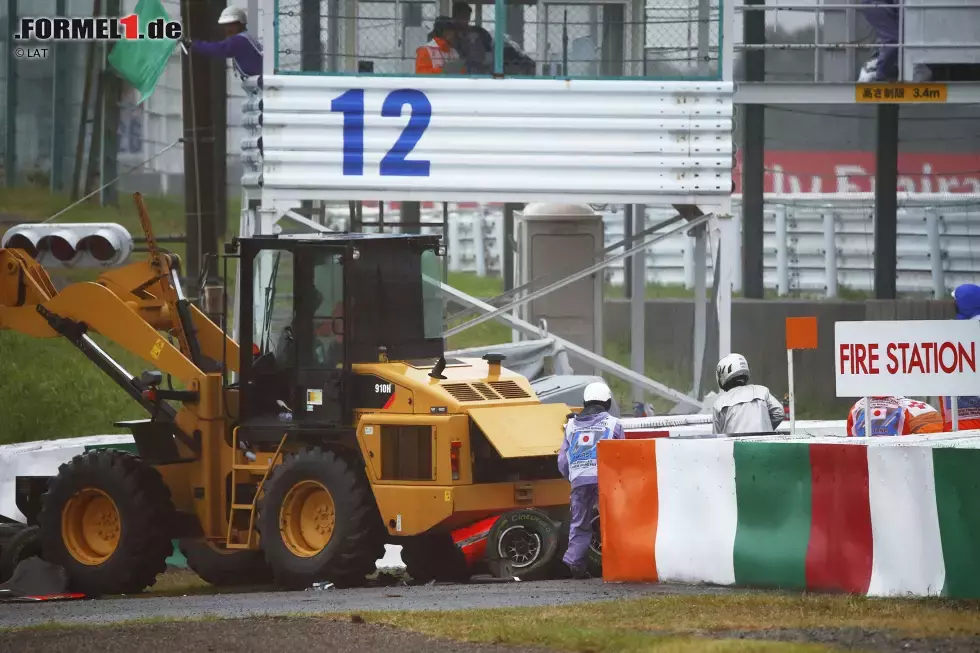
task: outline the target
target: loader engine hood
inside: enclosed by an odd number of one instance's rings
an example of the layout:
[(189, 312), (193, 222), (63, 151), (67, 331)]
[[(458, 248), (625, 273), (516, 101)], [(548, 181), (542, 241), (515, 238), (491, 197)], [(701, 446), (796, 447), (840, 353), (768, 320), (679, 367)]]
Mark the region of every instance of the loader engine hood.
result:
[(354, 365), (355, 371), (360, 375), (371, 375), (392, 383), (401, 391), (411, 393), (413, 414), (467, 414), (502, 458), (513, 458), (557, 455), (570, 409), (565, 403), (541, 403), (527, 379), (503, 367), (496, 369), (484, 359), (454, 358), (448, 360), (439, 380), (430, 376), (435, 361), (411, 361)]
[(562, 404), (533, 404), (518, 406), (500, 406), (468, 409), (469, 416), (502, 458), (512, 458), (557, 455), (563, 438), (565, 421), (570, 408)]

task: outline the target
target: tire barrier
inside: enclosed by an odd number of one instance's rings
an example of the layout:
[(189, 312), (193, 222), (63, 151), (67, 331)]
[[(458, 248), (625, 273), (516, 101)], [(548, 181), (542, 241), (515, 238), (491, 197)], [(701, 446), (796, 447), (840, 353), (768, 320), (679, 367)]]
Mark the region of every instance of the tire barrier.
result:
[(600, 443), (598, 464), (604, 579), (612, 581), (663, 581), (802, 590), (839, 591), (872, 596), (937, 596), (980, 599), (980, 474), (980, 431), (957, 434), (865, 439), (765, 437), (694, 440), (670, 439), (607, 441)]

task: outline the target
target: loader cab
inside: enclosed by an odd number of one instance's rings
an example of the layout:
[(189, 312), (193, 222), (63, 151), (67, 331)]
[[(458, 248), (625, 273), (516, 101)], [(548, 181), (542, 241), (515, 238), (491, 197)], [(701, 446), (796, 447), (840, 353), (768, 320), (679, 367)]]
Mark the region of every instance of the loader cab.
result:
[(353, 427), (352, 364), (436, 358), (443, 355), (443, 304), (438, 286), (442, 276), (442, 250), (438, 236), (347, 234), (257, 236), (239, 240), (241, 301), (240, 424), (244, 437), (254, 441), (278, 440), (286, 429), (315, 436), (343, 432)]

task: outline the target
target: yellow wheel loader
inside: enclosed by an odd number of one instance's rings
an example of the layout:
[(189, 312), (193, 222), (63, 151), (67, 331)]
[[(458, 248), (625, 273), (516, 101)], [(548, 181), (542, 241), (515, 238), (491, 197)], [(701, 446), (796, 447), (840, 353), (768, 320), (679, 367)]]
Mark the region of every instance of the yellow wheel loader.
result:
[[(135, 196), (150, 253), (147, 260), (103, 272), (96, 282), (74, 283), (57, 292), (29, 245), (0, 248), (0, 327), (40, 338), (66, 338), (147, 410), (148, 419), (123, 423), (132, 430), (138, 455), (111, 449), (78, 454), (47, 482), (37, 517), (45, 558), (66, 568), (73, 589), (93, 595), (139, 592), (156, 581), (177, 538), (190, 566), (205, 580), (220, 585), (269, 581), (285, 588), (303, 588), (322, 580), (353, 587), (373, 571), (386, 542), (405, 545), (408, 560), (443, 556), (452, 529), (517, 507), (567, 507), (570, 487), (557, 471), (556, 459), (568, 406), (540, 403), (526, 379), (503, 368), (500, 358), (445, 360), (440, 289), (442, 247), (437, 236), (337, 234), (241, 238), (225, 246), (226, 258), (238, 258), (239, 343), (182, 295), (177, 258), (157, 248), (141, 197)], [(145, 360), (149, 369), (137, 375), (121, 367), (88, 334), (97, 333)]]

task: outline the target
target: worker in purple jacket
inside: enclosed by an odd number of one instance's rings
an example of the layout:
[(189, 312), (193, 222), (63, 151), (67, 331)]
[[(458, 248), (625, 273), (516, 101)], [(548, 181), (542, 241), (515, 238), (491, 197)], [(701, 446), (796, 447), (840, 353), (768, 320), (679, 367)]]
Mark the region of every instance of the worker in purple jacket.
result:
[(587, 566), (589, 549), (592, 538), (592, 516), (597, 507), (598, 495), (597, 460), (597, 443), (605, 439), (624, 439), (623, 425), (609, 413), (612, 401), (611, 391), (605, 383), (593, 382), (586, 386), (583, 397), (584, 409), (568, 421), (558, 456), (559, 472), (571, 482), (569, 542), (563, 560), (576, 580), (590, 578)]
[(262, 75), (262, 45), (246, 28), (247, 16), (244, 10), (230, 6), (224, 9), (219, 16), (218, 23), (223, 26), (226, 36), (224, 40), (217, 42), (194, 40), (191, 43), (192, 52), (199, 53), (212, 58), (232, 58), (236, 72), (243, 81), (249, 77)]

